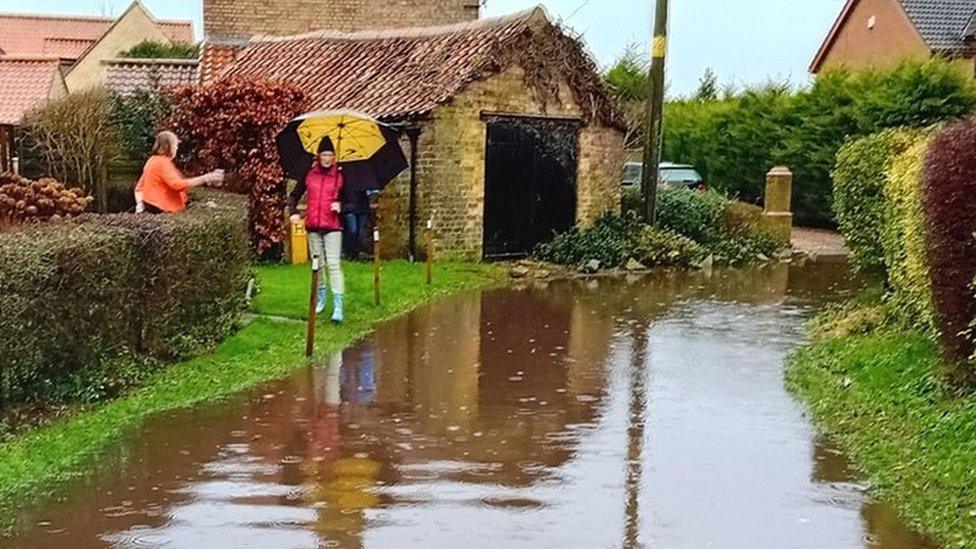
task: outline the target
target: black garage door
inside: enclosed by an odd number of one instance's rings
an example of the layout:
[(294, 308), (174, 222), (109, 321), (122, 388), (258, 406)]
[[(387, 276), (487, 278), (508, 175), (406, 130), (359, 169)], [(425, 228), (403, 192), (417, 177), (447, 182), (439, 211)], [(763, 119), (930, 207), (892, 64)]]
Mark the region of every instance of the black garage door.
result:
[(536, 244), (550, 240), (555, 233), (569, 229), (575, 223), (576, 197), (577, 148), (580, 122), (575, 120), (503, 116), (488, 116), (486, 164), (484, 226), (484, 255), (486, 259), (526, 256)]

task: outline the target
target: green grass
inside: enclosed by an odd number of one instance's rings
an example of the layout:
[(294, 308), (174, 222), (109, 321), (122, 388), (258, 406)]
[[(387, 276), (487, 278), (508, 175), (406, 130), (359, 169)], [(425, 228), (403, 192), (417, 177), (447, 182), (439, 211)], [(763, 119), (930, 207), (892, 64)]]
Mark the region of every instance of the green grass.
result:
[[(304, 364), (304, 324), (277, 321), (257, 316), (253, 321), (210, 353), (188, 361), (174, 364), (152, 376), (144, 386), (128, 395), (62, 421), (18, 435), (0, 447), (0, 532), (11, 527), (12, 509), (51, 494), (70, 479), (84, 475), (105, 448), (155, 413), (218, 398), (283, 375)], [(504, 271), (497, 266), (468, 264), (437, 264), (433, 286), (425, 285), (424, 265), (396, 261), (385, 263), (383, 269), (383, 298), (380, 307), (373, 306), (372, 266), (368, 264), (349, 264), (345, 266), (347, 313), (346, 322), (339, 327), (322, 322), (317, 335), (317, 354), (323, 354), (346, 346), (368, 333), (375, 324), (399, 315), (438, 295), (493, 285), (503, 280)], [(258, 268), (259, 292), (253, 304), (254, 313), (299, 319), (305, 316), (308, 307), (309, 273), (306, 266), (273, 266)]]
[(971, 547), (976, 545), (976, 396), (957, 397), (942, 383), (941, 364), (935, 343), (923, 333), (881, 327), (868, 334), (839, 336), (810, 344), (792, 357), (787, 370), (787, 386), (808, 403), (817, 426), (832, 435), (860, 469), (870, 477), (872, 493), (894, 505), (915, 528), (952, 547)]

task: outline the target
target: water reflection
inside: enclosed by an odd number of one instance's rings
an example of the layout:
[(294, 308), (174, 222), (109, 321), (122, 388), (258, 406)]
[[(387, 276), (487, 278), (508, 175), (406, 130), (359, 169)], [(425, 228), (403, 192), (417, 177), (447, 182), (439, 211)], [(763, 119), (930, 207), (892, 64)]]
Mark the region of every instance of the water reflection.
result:
[(855, 475), (836, 473), (832, 456), (802, 418), (801, 409), (782, 391), (782, 357), (802, 338), (802, 317), (823, 301), (851, 288), (852, 282), (836, 266), (795, 268), (782, 265), (749, 271), (716, 271), (710, 276), (674, 272), (645, 277), (558, 282), (454, 297), (380, 327), (371, 338), (287, 379), (220, 402), (161, 415), (115, 448), (96, 472), (72, 485), (61, 499), (21, 514), (22, 534), (0, 545), (18, 547), (80, 545), (210, 547), (568, 546), (734, 546), (742, 540), (764, 540), (791, 547), (915, 547), (919, 543), (885, 507), (866, 501)]

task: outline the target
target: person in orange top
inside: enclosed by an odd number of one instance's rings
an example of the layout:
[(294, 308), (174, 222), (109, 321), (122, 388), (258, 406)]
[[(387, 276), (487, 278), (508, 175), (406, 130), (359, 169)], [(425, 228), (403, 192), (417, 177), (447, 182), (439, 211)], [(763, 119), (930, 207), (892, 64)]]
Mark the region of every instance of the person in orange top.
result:
[(179, 148), (179, 139), (173, 132), (163, 131), (156, 136), (151, 155), (144, 167), (143, 172), (135, 188), (136, 212), (161, 213), (171, 213), (183, 211), (186, 207), (187, 199), (187, 191), (191, 188), (207, 183), (221, 182), (224, 177), (223, 170), (218, 170), (193, 178), (184, 178), (173, 162)]

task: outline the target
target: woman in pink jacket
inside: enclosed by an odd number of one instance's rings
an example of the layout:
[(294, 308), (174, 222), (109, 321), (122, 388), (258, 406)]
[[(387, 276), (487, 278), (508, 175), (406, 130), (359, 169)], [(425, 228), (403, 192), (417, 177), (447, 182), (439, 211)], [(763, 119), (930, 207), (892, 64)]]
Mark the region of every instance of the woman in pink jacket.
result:
[[(334, 307), (331, 320), (336, 323), (342, 322), (344, 317), (344, 279), (341, 267), (342, 229), (340, 214), (341, 207), (340, 196), (344, 181), (340, 168), (335, 163), (334, 147), (327, 136), (320, 143), (316, 162), (303, 181), (299, 181), (289, 197), (289, 212), (293, 223), (300, 220), (297, 211), (297, 206), (303, 194), (307, 194), (307, 207), (305, 223), (307, 232), (310, 255), (318, 265), (325, 264), (328, 271), (328, 283), (332, 290)], [(326, 298), (326, 277), (319, 277), (316, 312), (320, 313), (324, 310)]]

